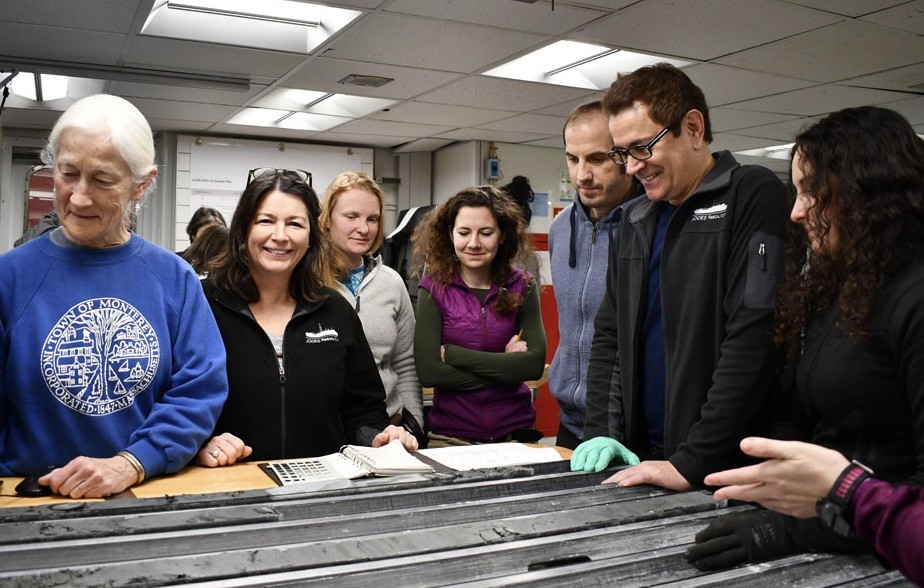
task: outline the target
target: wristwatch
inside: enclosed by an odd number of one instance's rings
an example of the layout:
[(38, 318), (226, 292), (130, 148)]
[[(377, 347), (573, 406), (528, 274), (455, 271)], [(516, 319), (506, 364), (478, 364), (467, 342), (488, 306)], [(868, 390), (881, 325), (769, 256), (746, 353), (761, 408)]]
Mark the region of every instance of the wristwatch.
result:
[(819, 500), (816, 506), (816, 512), (823, 525), (831, 529), (837, 534), (844, 537), (850, 536), (852, 532), (851, 524), (845, 516), (845, 511), (855, 492), (864, 481), (873, 475), (873, 471), (868, 467), (854, 460), (843, 470), (825, 498)]

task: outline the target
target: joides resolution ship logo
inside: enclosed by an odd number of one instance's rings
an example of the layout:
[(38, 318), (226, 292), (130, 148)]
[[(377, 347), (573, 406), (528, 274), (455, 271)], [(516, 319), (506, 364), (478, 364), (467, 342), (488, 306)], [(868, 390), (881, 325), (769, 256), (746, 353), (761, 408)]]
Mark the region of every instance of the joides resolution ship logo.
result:
[(141, 313), (129, 303), (117, 298), (96, 298), (76, 304), (63, 315), (51, 330), (42, 348), (41, 359), (42, 374), (49, 389), (58, 400), (71, 409), (90, 416), (107, 415), (131, 406), (135, 396), (145, 390), (156, 374), (160, 356), (160, 346), (154, 329)]

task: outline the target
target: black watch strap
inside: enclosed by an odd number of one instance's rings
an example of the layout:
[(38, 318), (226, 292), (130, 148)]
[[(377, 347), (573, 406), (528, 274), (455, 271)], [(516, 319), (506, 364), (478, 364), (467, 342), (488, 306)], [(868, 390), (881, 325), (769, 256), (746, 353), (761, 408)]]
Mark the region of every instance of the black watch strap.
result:
[(840, 536), (849, 536), (851, 532), (851, 525), (844, 515), (846, 509), (856, 491), (862, 483), (873, 475), (873, 471), (866, 466), (854, 460), (840, 474), (826, 497), (818, 502), (816, 511), (822, 523)]

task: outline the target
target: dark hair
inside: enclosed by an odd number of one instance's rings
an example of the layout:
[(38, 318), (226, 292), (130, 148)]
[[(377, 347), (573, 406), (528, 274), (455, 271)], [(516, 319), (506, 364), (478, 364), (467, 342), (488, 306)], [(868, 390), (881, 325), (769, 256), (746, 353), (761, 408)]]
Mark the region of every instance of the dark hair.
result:
[(713, 140), (708, 107), (702, 90), (694, 84), (684, 72), (669, 63), (659, 63), (654, 65), (640, 68), (630, 73), (621, 73), (606, 92), (602, 100), (604, 112), (609, 115), (615, 115), (639, 102), (648, 105), (651, 119), (664, 126), (670, 126), (675, 137), (680, 135), (680, 123), (690, 110), (695, 109), (702, 113), (704, 121), (704, 141), (709, 144)]
[[(454, 251), (451, 235), (459, 210), (464, 207), (487, 208), (497, 222), (501, 239), (496, 256), (491, 267), (491, 281), (503, 286), (511, 272), (512, 264), (523, 259), (533, 252), (524, 220), (517, 205), (501, 191), (491, 186), (467, 187), (454, 195), (425, 217), (413, 234), (412, 241), (414, 245), (412, 268), (425, 268), (432, 275), (437, 284), (444, 286), (450, 282), (461, 265)], [(495, 308), (501, 314), (513, 313), (522, 303), (522, 296), (514, 294), (504, 289), (498, 296)]]
[[(837, 326), (854, 341), (864, 341), (877, 294), (888, 280), (924, 250), (921, 236), (924, 232), (924, 143), (905, 119), (893, 111), (875, 107), (861, 107), (842, 110), (829, 115), (797, 136), (791, 153), (800, 155), (804, 177), (802, 187), (814, 200), (805, 214), (813, 220), (820, 246), (813, 251), (804, 227), (793, 228), (785, 280), (779, 292), (774, 340), (783, 351), (793, 357), (799, 353), (801, 337), (805, 326), (815, 314), (836, 304), (839, 311)], [(836, 230), (837, 241), (832, 252), (825, 243)]]
[(563, 143), (566, 143), (565, 134), (568, 127), (576, 120), (587, 116), (596, 114), (603, 115), (604, 113), (601, 100), (591, 100), (578, 105), (568, 115), (562, 129), (562, 133)]
[(278, 172), (274, 174), (264, 174), (250, 182), (244, 191), (235, 210), (230, 227), (228, 256), (213, 271), (212, 278), (218, 288), (233, 292), (248, 302), (259, 301), (259, 291), (252, 277), (250, 266), (252, 262), (248, 248), (248, 236), (259, 208), (265, 198), (274, 190), (297, 197), (305, 204), (308, 212), (309, 230), (308, 251), (293, 270), (289, 286), (290, 293), (295, 299), (314, 302), (327, 297), (323, 286), (330, 282), (327, 243), (319, 226), (320, 205), (313, 188), (292, 173)]
[(528, 228), (533, 213), (530, 205), (535, 199), (535, 194), (530, 185), (529, 179), (524, 176), (518, 175), (513, 178), (511, 182), (501, 187), (501, 190), (511, 198), (519, 207), (524, 217), (525, 222)]
[(194, 242), (195, 236), (199, 229), (206, 225), (217, 224), (223, 227), (227, 226), (225, 219), (219, 211), (213, 208), (205, 207), (199, 207), (193, 214), (186, 228), (186, 232), (189, 237), (190, 242)]
[(205, 227), (194, 242), (181, 255), (193, 268), (198, 275), (208, 275), (215, 267), (221, 263), (228, 253), (229, 229), (221, 225), (211, 225)]

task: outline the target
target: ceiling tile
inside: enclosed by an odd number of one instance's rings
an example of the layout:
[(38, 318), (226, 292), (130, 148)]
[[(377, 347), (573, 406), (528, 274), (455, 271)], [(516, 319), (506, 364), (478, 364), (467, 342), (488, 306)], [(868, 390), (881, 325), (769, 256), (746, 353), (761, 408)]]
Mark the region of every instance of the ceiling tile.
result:
[(902, 115), (913, 125), (917, 125), (924, 124), (924, 96), (918, 96), (913, 98), (882, 104), (880, 106), (891, 109)]
[(505, 111), (446, 105), (412, 101), (403, 103), (391, 108), (389, 112), (382, 112), (374, 117), (378, 119), (405, 122), (414, 122), (455, 126), (476, 126), (509, 117), (514, 113)]
[(301, 55), (222, 45), (144, 36), (136, 36), (125, 58), (126, 64), (160, 68), (179, 71), (206, 72), (212, 74), (226, 73), (248, 75), (253, 71), (265, 76), (280, 77), (299, 65), (306, 57)]
[[(285, 80), (284, 85), (288, 87), (374, 97), (407, 99), (447, 83), (459, 77), (459, 74), (407, 67), (365, 63), (360, 61), (344, 60), (319, 57), (308, 62)], [(391, 78), (395, 80), (378, 88), (339, 84), (338, 81), (351, 74), (370, 75)]]
[(480, 140), (513, 143), (520, 143), (548, 138), (549, 137), (536, 133), (528, 133), (505, 131), (498, 131), (468, 128), (464, 128), (438, 135), (438, 138), (445, 138), (459, 140)]
[(724, 132), (781, 122), (798, 119), (798, 116), (777, 113), (759, 112), (743, 110), (738, 110), (726, 107), (721, 107), (709, 110), (711, 124), (714, 132)]
[(455, 128), (455, 126), (417, 124), (406, 122), (397, 122), (367, 118), (346, 123), (337, 128), (337, 132), (376, 135), (405, 136), (409, 137), (435, 135)]
[(54, 27), (123, 33), (128, 33), (140, 5), (145, 3), (138, 0), (121, 0), (117, 3), (110, 0), (81, 0), (77, 2), (61, 2), (17, 1), (4, 0), (2, 10), (2, 17), (4, 21), (16, 23), (41, 25)]
[(252, 84), (250, 90), (242, 92), (188, 87), (126, 82), (109, 82), (106, 92), (125, 97), (152, 98), (156, 99), (213, 104), (244, 106), (267, 87)]
[(459, 80), (421, 96), (420, 100), (436, 103), (486, 108), (509, 109), (512, 104), (519, 110), (530, 111), (568, 100), (576, 100), (587, 95), (587, 90), (583, 89), (497, 78), (477, 75)]
[(546, 147), (561, 149), (564, 157), (564, 149), (563, 140), (561, 136), (556, 137), (548, 138), (522, 143), (528, 145)]
[(712, 152), (723, 150), (736, 151), (763, 148), (781, 143), (772, 140), (729, 133), (716, 133), (710, 147)]
[(423, 138), (421, 139), (413, 140), (394, 149), (394, 153), (397, 153), (431, 152), (446, 146), (454, 142), (454, 140), (446, 139)]
[(295, 141), (313, 141), (318, 132), (274, 127), (262, 127), (243, 125), (239, 125), (224, 123), (220, 123), (211, 126), (208, 130), (209, 133), (214, 133), (238, 136), (239, 137), (260, 137), (272, 139), (289, 139)]
[[(74, 30), (70, 30), (65, 34), (59, 29), (53, 27), (17, 24), (6, 22), (0, 22), (0, 67), (4, 62), (4, 56), (14, 57), (18, 56), (30, 59), (61, 61), (79, 65), (88, 63), (93, 64), (117, 65), (120, 51), (126, 36), (122, 34)], [(54, 41), (37, 43), (36, 39), (48, 39)]]
[(327, 57), (468, 73), (484, 68), (515, 53), (521, 52), (543, 41), (546, 37), (536, 34), (505, 31), (463, 23), (384, 13), (377, 13), (367, 16), (340, 34), (322, 54)]
[(830, 84), (813, 87), (737, 103), (729, 107), (740, 110), (781, 113), (803, 116), (821, 115), (846, 108), (871, 104), (876, 104), (904, 99), (906, 95), (894, 92)]
[(694, 83), (703, 90), (707, 103), (711, 107), (734, 103), (740, 101), (815, 85), (816, 82), (750, 71), (743, 69), (711, 64), (696, 64), (683, 70)]
[(839, 14), (854, 17), (874, 12), (888, 8), (895, 5), (907, 2), (907, 0), (850, 0), (849, 2), (842, 0), (785, 0), (791, 3)]
[(501, 131), (512, 131), (551, 134), (560, 134), (565, 121), (565, 117), (531, 114), (523, 114), (491, 123), (490, 128)]
[[(924, 62), (871, 75), (854, 78), (840, 82), (839, 85), (846, 85), (870, 88), (920, 93), (922, 91), (921, 84), (924, 84)], [(917, 90), (911, 87), (918, 85)]]
[(607, 14), (603, 11), (558, 4), (555, 8), (555, 12), (551, 12), (549, 4), (531, 4), (501, 0), (466, 0), (462, 2), (455, 0), (395, 0), (387, 6), (386, 11), (469, 23), (481, 25), (550, 34), (560, 34)]
[(568, 116), (575, 107), (586, 102), (593, 100), (598, 100), (602, 98), (603, 92), (596, 92), (594, 93), (585, 95), (579, 98), (544, 108), (533, 111), (534, 114), (543, 114), (557, 116)]
[(153, 132), (174, 132), (197, 133), (207, 133), (214, 123), (196, 121), (182, 121), (172, 117), (163, 119), (147, 117), (149, 123)]
[[(350, 133), (344, 133), (328, 131), (316, 135), (311, 139), (314, 141), (321, 141), (352, 145), (358, 145), (389, 148), (411, 141), (414, 138), (409, 136), (387, 135), (374, 135)], [(343, 125), (338, 128), (343, 128), (347, 125)]]
[(770, 42), (839, 21), (840, 17), (778, 1), (754, 0), (646, 0), (595, 22), (569, 37), (662, 55), (670, 55), (688, 59), (709, 60)]
[(804, 129), (818, 121), (822, 117), (803, 117), (777, 123), (765, 125), (739, 130), (736, 134), (772, 140), (781, 143), (785, 143), (792, 142), (795, 136)]
[(865, 16), (863, 20), (877, 23), (886, 26), (911, 32), (920, 35), (924, 35), (924, 1), (920, 0), (917, 0)]
[(924, 38), (908, 33), (870, 23), (854, 21), (847, 21), (765, 45), (717, 60), (718, 63), (823, 82), (837, 81), (919, 62), (924, 54)]
[(215, 123), (226, 119), (239, 110), (238, 107), (209, 104), (129, 97), (128, 100), (133, 104), (147, 117), (158, 119), (171, 119), (181, 121), (191, 121)]

